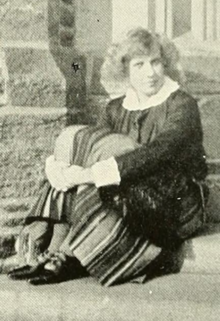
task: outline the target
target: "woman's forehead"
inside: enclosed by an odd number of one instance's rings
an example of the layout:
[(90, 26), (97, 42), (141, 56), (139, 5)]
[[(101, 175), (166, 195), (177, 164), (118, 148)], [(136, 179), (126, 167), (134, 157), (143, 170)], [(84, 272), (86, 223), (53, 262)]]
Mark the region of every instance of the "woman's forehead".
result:
[(131, 60), (139, 60), (157, 58), (161, 58), (161, 51), (159, 46), (152, 48), (154, 47), (152, 47), (148, 52), (144, 53), (137, 54), (133, 56)]

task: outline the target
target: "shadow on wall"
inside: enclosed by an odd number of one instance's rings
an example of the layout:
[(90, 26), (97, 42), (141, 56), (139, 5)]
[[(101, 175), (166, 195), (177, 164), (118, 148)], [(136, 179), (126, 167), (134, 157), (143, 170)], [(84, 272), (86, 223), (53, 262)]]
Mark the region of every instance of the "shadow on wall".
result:
[[(57, 64), (66, 79), (66, 104), (68, 111), (70, 117), (74, 123), (84, 122), (88, 115), (86, 107), (86, 100), (88, 92), (103, 94), (103, 90), (99, 84), (99, 73), (95, 70), (100, 70), (101, 60), (104, 53), (111, 41), (111, 33), (112, 15), (111, 0), (96, 0), (92, 2), (86, 2), (78, 0), (69, 1), (63, 0), (48, 0), (48, 28), (50, 49)], [(77, 64), (79, 68), (78, 72), (73, 69), (73, 64)], [(74, 114), (74, 118), (70, 116)]]

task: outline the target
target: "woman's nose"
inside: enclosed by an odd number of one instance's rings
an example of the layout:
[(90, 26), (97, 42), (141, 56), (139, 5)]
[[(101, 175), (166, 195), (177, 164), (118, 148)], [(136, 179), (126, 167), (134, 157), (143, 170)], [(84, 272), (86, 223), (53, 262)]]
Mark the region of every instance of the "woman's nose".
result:
[(152, 77), (155, 73), (155, 71), (151, 63), (147, 62), (144, 64), (144, 66), (143, 70), (145, 75), (149, 77)]

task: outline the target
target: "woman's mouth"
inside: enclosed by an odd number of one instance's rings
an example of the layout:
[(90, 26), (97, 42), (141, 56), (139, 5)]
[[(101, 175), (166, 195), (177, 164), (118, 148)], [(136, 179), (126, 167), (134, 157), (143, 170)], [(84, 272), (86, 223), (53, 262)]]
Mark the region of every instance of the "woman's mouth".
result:
[(145, 86), (152, 87), (156, 86), (157, 82), (156, 80), (152, 80), (152, 81), (143, 82), (144, 87)]

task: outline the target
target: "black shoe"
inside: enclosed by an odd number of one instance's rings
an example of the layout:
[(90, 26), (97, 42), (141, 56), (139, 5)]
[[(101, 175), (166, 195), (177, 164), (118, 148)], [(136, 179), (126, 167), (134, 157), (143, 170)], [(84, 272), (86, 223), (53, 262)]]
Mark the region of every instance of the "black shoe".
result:
[(31, 266), (29, 265), (25, 265), (15, 268), (11, 269), (7, 274), (8, 277), (10, 277), (14, 275), (16, 273), (22, 273), (30, 270)]
[(51, 284), (63, 282), (70, 280), (72, 277), (69, 273), (65, 273), (64, 271), (57, 273), (56, 273), (53, 271), (48, 270), (44, 269), (43, 271), (36, 276), (29, 279), (28, 280), (29, 283), (33, 285), (38, 285)]
[(33, 266), (29, 265), (25, 265), (14, 269), (10, 271), (9, 272), (7, 275), (10, 279), (17, 280), (29, 279), (30, 278), (36, 276), (42, 271), (45, 264), (52, 258), (54, 254), (49, 252), (50, 251), (46, 251), (44, 252), (38, 256), (38, 263), (35, 263), (37, 264)]
[(10, 279), (17, 280), (23, 280), (28, 279), (32, 277), (36, 276), (43, 270), (43, 266), (45, 265), (40, 264), (39, 265), (33, 266), (27, 265), (17, 268), (14, 269), (7, 274), (7, 275)]
[(56, 253), (49, 263), (49, 264), (44, 265), (44, 269), (42, 269), (38, 275), (29, 278), (28, 282), (33, 285), (38, 285), (58, 283), (86, 276), (88, 276), (88, 274), (85, 269), (81, 266), (80, 262), (75, 258), (71, 258), (66, 256), (62, 253)]

